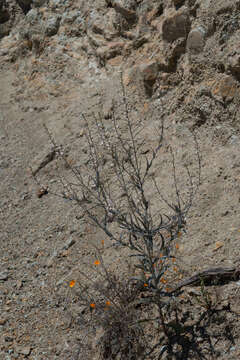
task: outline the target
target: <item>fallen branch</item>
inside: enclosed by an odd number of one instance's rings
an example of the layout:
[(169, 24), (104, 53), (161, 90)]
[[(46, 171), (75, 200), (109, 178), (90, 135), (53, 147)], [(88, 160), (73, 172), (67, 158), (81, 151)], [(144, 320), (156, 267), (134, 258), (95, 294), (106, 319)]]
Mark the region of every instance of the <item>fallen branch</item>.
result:
[(199, 272), (191, 277), (186, 279), (179, 283), (177, 287), (172, 291), (175, 292), (186, 286), (193, 285), (200, 285), (203, 280), (205, 286), (206, 285), (218, 285), (223, 284), (229, 281), (234, 281), (240, 278), (240, 267), (238, 266), (239, 267), (223, 268), (219, 267), (215, 268), (212, 268)]

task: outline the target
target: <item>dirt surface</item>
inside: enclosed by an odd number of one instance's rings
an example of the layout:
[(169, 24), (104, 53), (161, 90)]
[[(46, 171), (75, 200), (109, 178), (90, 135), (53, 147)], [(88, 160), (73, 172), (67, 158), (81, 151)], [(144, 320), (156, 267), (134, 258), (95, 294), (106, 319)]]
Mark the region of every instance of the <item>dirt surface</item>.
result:
[[(70, 290), (68, 281), (79, 278), (79, 271), (91, 271), (86, 267), (94, 262), (94, 252), (90, 244), (100, 244), (104, 239), (106, 248), (103, 252), (105, 263), (114, 272), (126, 272), (127, 250), (119, 248), (108, 248), (109, 240), (99, 231), (89, 228), (77, 204), (50, 192), (62, 193), (58, 175), (68, 176), (70, 170), (53, 156), (51, 142), (43, 126), (45, 123), (58, 144), (62, 144), (70, 163), (75, 166), (88, 160), (82, 114), (88, 117), (90, 125), (94, 114), (101, 113), (110, 131), (113, 126), (112, 120), (113, 102), (120, 121), (124, 116), (122, 104), (121, 72), (128, 102), (131, 106), (133, 119), (142, 116), (144, 128), (142, 135), (150, 147), (155, 141), (155, 129), (163, 118), (166, 131), (166, 139), (174, 148), (180, 163), (190, 162), (193, 149), (192, 130), (196, 132), (202, 158), (202, 178), (198, 193), (187, 219), (187, 230), (179, 240), (179, 248), (175, 254), (182, 279), (213, 266), (238, 267), (240, 262), (240, 232), (239, 213), (240, 207), (239, 62), (237, 45), (239, 41), (239, 1), (218, 1), (216, 7), (209, 1), (161, 1), (161, 6), (155, 1), (124, 2), (128, 18), (135, 19), (132, 12), (137, 11), (138, 20), (117, 22), (120, 30), (112, 25), (116, 22), (114, 2), (100, 1), (93, 2), (67, 2), (63, 8), (55, 2), (32, 8), (40, 14), (44, 27), (51, 16), (58, 14), (72, 18), (63, 20), (54, 36), (45, 29), (43, 33), (34, 33), (40, 18), (29, 19), (18, 4), (6, 1), (0, 4), (10, 15), (0, 25), (9, 26), (9, 33), (1, 32), (0, 49), (0, 205), (0, 359), (7, 360), (27, 358), (31, 360), (62, 359), (98, 359), (95, 336), (78, 323), (76, 313), (80, 312)], [(224, 359), (234, 360), (240, 358), (240, 279), (207, 289), (221, 314), (204, 323), (204, 307), (196, 301), (192, 307), (194, 295), (202, 293), (199, 286), (184, 290), (185, 296), (180, 306), (193, 317), (187, 323), (190, 335), (184, 334), (184, 342), (174, 345), (174, 354), (163, 359)], [(165, 194), (171, 194), (173, 181), (168, 179), (173, 170), (170, 162), (164, 162), (154, 170), (156, 178), (160, 180)], [(183, 11), (182, 17), (187, 35), (178, 33), (177, 25), (171, 25), (176, 11)], [(156, 210), (159, 204), (150, 187), (148, 193)], [(205, 27), (206, 35), (194, 44), (194, 36), (201, 36), (200, 26)], [(85, 25), (75, 20), (78, 9)], [(30, 169), (35, 169), (38, 185), (33, 178)], [(189, 20), (183, 20), (186, 8), (189, 13)], [(28, 35), (20, 35), (23, 28), (28, 30)], [(190, 30), (200, 31), (196, 34), (189, 35)], [(109, 23), (102, 20), (108, 16)]]

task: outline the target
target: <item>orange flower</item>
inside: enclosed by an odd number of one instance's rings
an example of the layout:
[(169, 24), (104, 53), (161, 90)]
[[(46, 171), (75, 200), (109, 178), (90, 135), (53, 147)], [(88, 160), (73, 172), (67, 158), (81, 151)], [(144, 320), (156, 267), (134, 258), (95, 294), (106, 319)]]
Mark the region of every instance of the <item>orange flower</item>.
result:
[(177, 242), (175, 246), (178, 251), (179, 248), (179, 244)]
[(146, 283), (143, 284), (144, 287), (148, 287), (148, 284)]
[(75, 280), (71, 280), (69, 283), (69, 285), (71, 288), (75, 286), (76, 282)]
[(161, 278), (160, 282), (164, 284), (168, 283), (167, 282), (167, 280), (163, 278)]
[(104, 240), (101, 240), (101, 244), (104, 245)]
[(158, 255), (161, 257), (163, 257), (163, 254), (161, 253)]
[(106, 306), (110, 306), (111, 305), (110, 301), (106, 301)]
[(100, 265), (100, 261), (99, 260), (95, 260), (94, 265)]
[(91, 309), (95, 309), (96, 306), (95, 303), (91, 303), (90, 306)]
[(165, 288), (166, 292), (171, 292), (173, 290), (171, 288), (167, 287), (166, 286), (166, 290)]

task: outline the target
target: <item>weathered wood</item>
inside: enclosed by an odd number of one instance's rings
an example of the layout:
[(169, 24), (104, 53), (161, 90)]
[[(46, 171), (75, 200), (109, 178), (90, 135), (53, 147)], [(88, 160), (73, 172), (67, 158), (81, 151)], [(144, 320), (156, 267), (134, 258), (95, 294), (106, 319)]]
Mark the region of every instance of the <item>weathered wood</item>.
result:
[(200, 285), (203, 280), (204, 285), (219, 284), (239, 279), (240, 275), (240, 267), (228, 267), (230, 268), (222, 267), (217, 267), (215, 268), (211, 268), (197, 273), (191, 277), (186, 279), (179, 283), (175, 289), (172, 291), (175, 292), (186, 286), (193, 285)]

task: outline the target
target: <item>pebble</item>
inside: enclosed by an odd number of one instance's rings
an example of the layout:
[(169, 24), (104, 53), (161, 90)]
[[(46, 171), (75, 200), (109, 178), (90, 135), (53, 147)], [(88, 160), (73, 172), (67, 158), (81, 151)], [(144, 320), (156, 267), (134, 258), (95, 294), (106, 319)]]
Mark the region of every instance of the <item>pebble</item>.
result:
[(69, 249), (72, 245), (74, 245), (76, 241), (71, 237), (70, 237), (66, 242), (63, 247), (62, 249), (65, 250)]
[(29, 346), (25, 346), (23, 347), (18, 345), (15, 347), (15, 351), (19, 354), (25, 355), (27, 356), (29, 355), (31, 351), (31, 347)]
[(7, 318), (0, 318), (0, 325), (5, 325), (7, 321)]
[(6, 281), (7, 279), (8, 281), (8, 272), (6, 271), (2, 271), (4, 272), (0, 272), (0, 280)]
[(196, 54), (202, 52), (205, 44), (205, 40), (206, 30), (202, 27), (200, 26), (191, 30), (188, 36), (187, 43), (187, 47), (189, 51)]

